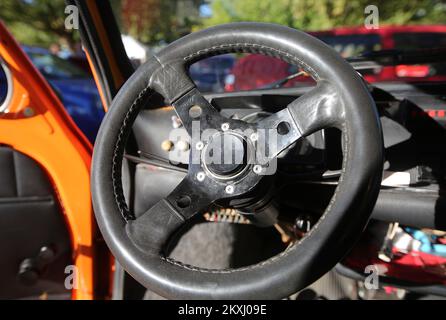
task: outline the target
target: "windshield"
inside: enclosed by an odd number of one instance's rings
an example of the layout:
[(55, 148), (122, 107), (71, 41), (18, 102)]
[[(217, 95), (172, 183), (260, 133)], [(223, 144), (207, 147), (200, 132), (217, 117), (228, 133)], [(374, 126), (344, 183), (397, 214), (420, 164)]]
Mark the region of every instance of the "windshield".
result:
[[(170, 43), (192, 32), (227, 23), (247, 21), (273, 23), (303, 31), (325, 42), (346, 59), (356, 58), (367, 59), (368, 65), (359, 67), (352, 64), (367, 82), (446, 82), (445, 62), (438, 60), (430, 62), (427, 58), (421, 63), (412, 62), (379, 64), (371, 53), (446, 47), (446, 6), (443, 0), (404, 1), (398, 0), (375, 1), (363, 0), (348, 1), (342, 0), (320, 1), (306, 0), (130, 0), (115, 0), (110, 3), (124, 42), (124, 48), (136, 68)], [(0, 18), (9, 22), (9, 27), (18, 41), (30, 47), (32, 61), (48, 79), (71, 79), (92, 77), (84, 72), (82, 66), (87, 59), (81, 59), (79, 64), (71, 64), (73, 58), (82, 55), (78, 32), (66, 29), (63, 23), (68, 16), (64, 13), (64, 0), (50, 6), (55, 1), (42, 0), (38, 1), (21, 1), (23, 9), (29, 9), (23, 16), (32, 17), (25, 23), (13, 15), (7, 15), (8, 4), (0, 12)], [(189, 66), (190, 75), (199, 89), (205, 92), (219, 92), (284, 87), (307, 86), (313, 82), (310, 76), (300, 72), (299, 68), (272, 57), (261, 57), (257, 54), (232, 53), (208, 58)], [(51, 28), (43, 22), (54, 16)], [(34, 50), (43, 47), (49, 54)]]
[(58, 56), (48, 53), (42, 53), (28, 52), (28, 54), (33, 63), (37, 68), (46, 78), (51, 80), (62, 79), (80, 79), (89, 78), (89, 75), (85, 71), (78, 67), (72, 64), (71, 62), (58, 57)]
[(416, 50), (422, 48), (446, 48), (446, 32), (442, 33), (438, 32), (420, 32), (416, 33), (410, 32), (398, 32), (393, 35), (393, 39), (395, 47), (402, 50)]
[[(419, 50), (421, 48), (446, 48), (446, 33), (432, 32), (421, 32), (417, 33), (403, 32), (398, 32), (393, 35), (394, 47), (400, 50), (409, 51)], [(402, 78), (408, 78), (423, 80), (433, 80), (431, 81), (439, 80), (444, 81), (446, 77), (446, 56), (445, 58), (445, 62), (426, 64), (422, 65), (402, 66), (396, 66), (395, 69), (396, 76)]]
[(193, 64), (189, 69), (191, 73), (213, 73), (220, 74), (228, 72), (234, 64), (236, 57), (233, 55), (222, 55), (203, 60)]
[[(315, 32), (311, 34), (329, 45), (345, 58), (359, 57), (363, 55), (386, 50), (399, 50), (406, 52), (423, 49), (433, 49), (446, 48), (446, 25), (443, 32), (420, 32), (408, 27), (406, 32), (402, 26), (397, 31), (390, 27), (384, 27), (369, 33), (364, 33), (364, 29), (358, 28), (351, 28), (347, 30), (342, 30), (342, 34), (338, 34), (338, 29), (331, 32)], [(290, 87), (312, 82), (312, 79), (307, 76), (289, 77), (298, 71), (295, 66), (289, 65), (278, 59), (270, 57), (260, 57), (256, 54), (246, 56), (240, 56), (231, 71), (231, 75), (226, 80), (226, 91), (235, 91), (265, 88), (273, 88), (276, 83), (280, 82), (281, 86)], [(441, 62), (417, 64), (398, 64), (382, 66), (358, 70), (367, 82), (383, 82), (392, 81), (415, 82), (433, 82), (446, 81), (446, 55), (445, 62)], [(291, 79), (281, 82), (281, 80), (287, 77)], [(425, 57), (427, 61), (430, 57)]]
[(366, 52), (375, 51), (381, 50), (382, 46), (381, 36), (377, 34), (362, 34), (340, 35), (315, 35), (315, 36), (332, 47), (345, 58), (357, 56), (362, 54)]

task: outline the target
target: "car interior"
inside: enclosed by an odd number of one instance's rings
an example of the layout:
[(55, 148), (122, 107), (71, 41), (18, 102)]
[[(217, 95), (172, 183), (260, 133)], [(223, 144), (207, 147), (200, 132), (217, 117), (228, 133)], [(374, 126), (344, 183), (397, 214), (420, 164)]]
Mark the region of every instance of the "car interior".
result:
[[(77, 255), (88, 255), (92, 281), (90, 298), (123, 299), (366, 299), (367, 266), (379, 264), (381, 287), (404, 291), (406, 299), (428, 296), (446, 297), (446, 274), (443, 261), (404, 260), (404, 254), (413, 250), (406, 235), (422, 231), (440, 244), (446, 244), (446, 83), (442, 81), (367, 81), (366, 76), (396, 65), (437, 64), (441, 74), (446, 50), (423, 48), (415, 53), (389, 50), (379, 55), (345, 59), (326, 43), (305, 32), (275, 24), (255, 22), (240, 22), (220, 25), (185, 35), (154, 54), (148, 61), (136, 68), (127, 56), (121, 40), (119, 26), (107, 1), (99, 7), (96, 1), (68, 0), (80, 10), (80, 36), (106, 111), (93, 148), (64, 112), (57, 110), (56, 120), (68, 124), (52, 130), (63, 133), (64, 142), (74, 141), (70, 155), (78, 149), (90, 155), (81, 166), (87, 173), (82, 189), (92, 198), (80, 196), (65, 204), (65, 193), (71, 188), (76, 189), (76, 170), (69, 164), (59, 170), (72, 171), (72, 180), (55, 175), (44, 156), (34, 157), (7, 141), (0, 142), (0, 299), (72, 299), (73, 292), (67, 285), (67, 266), (78, 265)], [(247, 90), (219, 91), (208, 85), (202, 90), (193, 74), (199, 64), (229, 54), (241, 56), (260, 55), (279, 59), (294, 67), (295, 73), (285, 79)], [(0, 60), (0, 104), (0, 124), (41, 115), (46, 112), (8, 114), (14, 82), (21, 79), (18, 72)], [(81, 227), (72, 223), (71, 212), (81, 202), (92, 211), (81, 216), (88, 224), (89, 241), (78, 244)], [(285, 85), (299, 76), (306, 78), (291, 85)], [(351, 284), (357, 289), (341, 290), (345, 284)], [(49, 148), (59, 148), (52, 142), (47, 142)]]

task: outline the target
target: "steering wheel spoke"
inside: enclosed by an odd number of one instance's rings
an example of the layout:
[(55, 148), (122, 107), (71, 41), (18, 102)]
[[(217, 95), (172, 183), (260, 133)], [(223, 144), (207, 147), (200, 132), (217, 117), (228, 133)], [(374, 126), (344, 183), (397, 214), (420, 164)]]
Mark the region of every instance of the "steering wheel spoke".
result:
[(338, 93), (334, 87), (327, 81), (319, 81), (316, 87), (292, 102), (287, 107), (292, 117), (302, 136), (307, 136), (319, 130), (331, 127), (340, 127), (345, 120), (344, 108)]
[(156, 59), (158, 66), (152, 74), (150, 80), (151, 87), (158, 92), (170, 103), (172, 103), (182, 97), (188, 92), (195, 88), (195, 84), (187, 73), (187, 71), (184, 65), (181, 61), (179, 62), (163, 63)]
[(198, 89), (194, 88), (172, 104), (184, 127), (191, 137), (194, 138), (206, 129), (218, 129), (224, 121), (223, 117), (212, 105), (209, 101), (205, 99)]
[(151, 77), (151, 86), (158, 92), (162, 94), (168, 103), (172, 104), (183, 125), (189, 134), (192, 135), (193, 125), (204, 130), (209, 124), (212, 124), (223, 118), (213, 106), (202, 95), (188, 74), (187, 69), (182, 61), (165, 63), (158, 60), (159, 66), (153, 73)]
[(320, 81), (316, 87), (295, 100), (282, 110), (273, 114), (259, 122), (257, 126), (258, 131), (257, 158), (261, 165), (273, 159), (281, 152), (302, 137), (307, 136), (319, 130), (331, 127), (340, 127), (345, 120), (343, 107), (338, 95), (333, 87), (327, 81)]
[(143, 214), (135, 220), (129, 222), (126, 227), (127, 232), (134, 243), (143, 249), (157, 254), (161, 252), (164, 246), (175, 231), (179, 229), (186, 221), (205, 210), (217, 199), (217, 195), (209, 194), (203, 187), (199, 186), (188, 174), (182, 181), (168, 196), (159, 201)]

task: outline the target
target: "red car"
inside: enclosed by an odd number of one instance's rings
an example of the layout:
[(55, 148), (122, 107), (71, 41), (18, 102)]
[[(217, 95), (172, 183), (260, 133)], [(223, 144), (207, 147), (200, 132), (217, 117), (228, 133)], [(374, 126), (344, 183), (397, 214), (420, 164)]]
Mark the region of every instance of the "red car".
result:
[[(417, 26), (387, 26), (376, 29), (367, 29), (363, 27), (349, 27), (337, 28), (329, 31), (311, 32), (310, 33), (331, 46), (345, 58), (357, 57), (369, 53), (385, 50), (409, 50), (433, 47), (446, 47), (446, 25), (419, 25)], [(233, 69), (231, 75), (227, 77), (225, 89), (229, 91), (248, 90), (267, 86), (298, 71), (287, 63), (276, 58), (259, 55), (248, 55), (238, 60)], [(421, 65), (406, 65), (384, 66), (360, 71), (368, 82), (393, 81), (397, 80), (408, 81), (446, 81), (446, 64), (442, 63)], [(301, 81), (311, 81), (310, 77), (300, 76), (288, 81), (284, 86), (290, 87)]]

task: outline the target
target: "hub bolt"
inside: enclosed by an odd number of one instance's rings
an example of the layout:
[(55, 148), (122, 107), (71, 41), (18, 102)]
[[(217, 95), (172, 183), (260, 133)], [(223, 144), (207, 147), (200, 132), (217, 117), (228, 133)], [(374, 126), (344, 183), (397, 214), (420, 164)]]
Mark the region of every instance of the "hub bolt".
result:
[(256, 133), (252, 133), (250, 136), (251, 141), (255, 142), (256, 141), (258, 140), (258, 134)]
[(253, 170), (253, 172), (260, 175), (261, 174), (263, 170), (261, 165), (254, 165)]
[(196, 176), (197, 180), (201, 182), (204, 181), (205, 177), (205, 173), (203, 172), (198, 172)]
[(201, 141), (200, 141), (196, 143), (196, 149), (198, 150), (202, 150), (204, 147), (204, 143)]
[(230, 185), (227, 185), (225, 188), (225, 192), (228, 194), (232, 194), (234, 191), (234, 186)]
[(200, 117), (202, 113), (202, 108), (198, 105), (193, 105), (189, 110), (189, 116), (195, 119)]
[(221, 126), (222, 131), (227, 131), (228, 130), (230, 126), (229, 127), (229, 123), (223, 123)]

